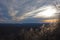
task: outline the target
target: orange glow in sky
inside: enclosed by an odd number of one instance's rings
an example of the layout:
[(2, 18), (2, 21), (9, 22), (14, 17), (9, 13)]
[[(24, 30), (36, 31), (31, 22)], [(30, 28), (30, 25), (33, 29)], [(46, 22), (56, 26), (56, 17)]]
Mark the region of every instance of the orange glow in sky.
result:
[(51, 19), (47, 20), (42, 20), (43, 22), (54, 23), (52, 22), (57, 22), (59, 20), (57, 19)]

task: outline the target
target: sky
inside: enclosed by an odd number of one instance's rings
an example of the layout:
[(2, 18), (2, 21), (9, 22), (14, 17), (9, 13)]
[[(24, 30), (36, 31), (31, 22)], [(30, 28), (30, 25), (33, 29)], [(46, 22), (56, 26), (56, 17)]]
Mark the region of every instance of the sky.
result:
[[(55, 12), (56, 14), (58, 10), (57, 9), (55, 6), (55, 5), (59, 5), (60, 4), (60, 0), (0, 0), (0, 23), (41, 23), (45, 21), (46, 20), (49, 20), (50, 22), (50, 18), (52, 21), (52, 19), (56, 19), (57, 18)], [(46, 22), (47, 22), (48, 21), (46, 21)]]

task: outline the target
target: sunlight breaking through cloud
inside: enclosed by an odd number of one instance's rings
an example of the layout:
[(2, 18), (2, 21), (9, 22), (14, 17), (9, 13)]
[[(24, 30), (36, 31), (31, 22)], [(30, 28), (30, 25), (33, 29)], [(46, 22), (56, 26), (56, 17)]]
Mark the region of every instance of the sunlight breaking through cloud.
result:
[(53, 6), (42, 6), (44, 7), (40, 7), (40, 8), (30, 12), (26, 13), (19, 17), (17, 17), (18, 22), (19, 21), (30, 17), (37, 18), (42, 18), (40, 17), (45, 18), (51, 17), (56, 15), (53, 15), (57, 12), (56, 8)]
[(56, 8), (55, 8), (51, 6), (44, 7), (47, 9), (43, 10), (45, 11), (39, 12), (33, 17), (38, 18), (42, 17), (46, 18), (54, 16), (57, 11)]

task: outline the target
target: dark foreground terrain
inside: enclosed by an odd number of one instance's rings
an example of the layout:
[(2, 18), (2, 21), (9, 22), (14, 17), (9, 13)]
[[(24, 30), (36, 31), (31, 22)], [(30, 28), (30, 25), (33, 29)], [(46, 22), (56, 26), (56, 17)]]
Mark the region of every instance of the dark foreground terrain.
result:
[(43, 24), (37, 23), (24, 24), (26, 23), (22, 24), (0, 24), (0, 40), (59, 40), (60, 38), (59, 39), (60, 35), (60, 30), (58, 30), (58, 27), (57, 29), (56, 24), (52, 24), (42, 23)]

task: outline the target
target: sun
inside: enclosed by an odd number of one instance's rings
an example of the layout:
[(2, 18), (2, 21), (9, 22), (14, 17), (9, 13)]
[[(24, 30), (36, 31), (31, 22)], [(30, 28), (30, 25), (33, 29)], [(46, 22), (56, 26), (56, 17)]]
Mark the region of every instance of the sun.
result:
[(51, 7), (47, 7), (45, 11), (41, 12), (41, 15), (45, 17), (52, 17), (56, 12), (56, 10)]
[(43, 9), (41, 10), (44, 10), (37, 13), (36, 14), (34, 17), (37, 18), (44, 17), (42, 18), (47, 18), (55, 16), (55, 14), (57, 11), (55, 7), (51, 6), (46, 6), (48, 7), (43, 7)]

